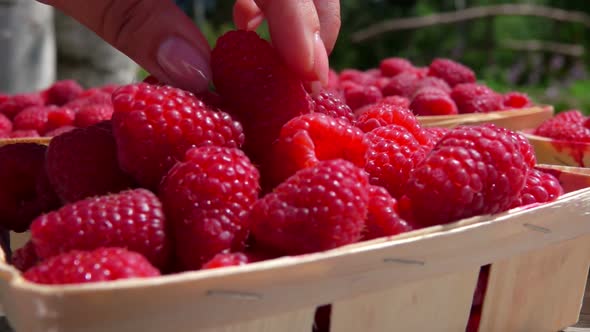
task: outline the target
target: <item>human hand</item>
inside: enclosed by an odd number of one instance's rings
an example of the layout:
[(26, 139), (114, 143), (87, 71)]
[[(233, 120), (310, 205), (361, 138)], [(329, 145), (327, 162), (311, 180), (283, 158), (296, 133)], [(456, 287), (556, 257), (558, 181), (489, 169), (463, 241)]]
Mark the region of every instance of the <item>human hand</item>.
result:
[[(194, 92), (199, 92), (207, 89), (211, 78), (210, 61), (210, 49), (206, 40), (192, 20), (188, 17), (170, 0), (103, 0), (89, 1), (67, 0), (38, 0), (55, 7), (82, 23), (106, 41), (125, 54), (163, 82)], [(339, 0), (237, 0), (234, 7), (234, 22), (239, 29), (255, 29), (265, 17), (268, 21), (272, 40), (279, 53), (292, 70), (306, 80), (327, 82), (329, 68), (327, 55), (334, 45), (340, 26)]]

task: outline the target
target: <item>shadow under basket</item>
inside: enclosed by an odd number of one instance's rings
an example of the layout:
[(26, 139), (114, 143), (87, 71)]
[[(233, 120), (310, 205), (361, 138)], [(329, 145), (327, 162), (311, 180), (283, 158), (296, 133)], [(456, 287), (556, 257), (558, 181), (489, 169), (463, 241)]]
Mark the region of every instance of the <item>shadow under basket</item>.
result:
[(148, 279), (132, 279), (99, 284), (46, 286), (29, 283), (11, 266), (0, 262), (0, 293), (4, 311), (17, 331), (154, 332), (168, 331), (183, 332), (310, 332), (317, 307), (331, 303), (330, 332), (431, 331), (464, 331), (468, 321), (480, 267), (492, 264), (478, 331), (557, 331), (577, 323), (582, 303), (590, 261), (590, 188), (586, 188), (590, 174), (586, 169), (538, 166), (554, 173), (569, 191), (556, 202), (516, 209), (498, 215), (477, 217), (442, 226), (437, 226), (400, 235), (347, 246), (321, 253), (283, 258), (241, 266), (191, 272)]
[(530, 108), (500, 111), (485, 113), (479, 113), (439, 116), (419, 116), (417, 117), (421, 124), (426, 127), (436, 127), (451, 128), (463, 125), (476, 125), (490, 123), (512, 130), (521, 130), (529, 128), (534, 128), (553, 116), (555, 109), (551, 106), (536, 106)]

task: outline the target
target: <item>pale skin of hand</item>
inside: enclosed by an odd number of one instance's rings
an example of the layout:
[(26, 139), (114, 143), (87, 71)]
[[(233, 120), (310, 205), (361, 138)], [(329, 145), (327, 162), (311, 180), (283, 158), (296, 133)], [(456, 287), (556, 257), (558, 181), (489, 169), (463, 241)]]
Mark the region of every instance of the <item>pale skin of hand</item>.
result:
[[(192, 20), (183, 13), (171, 0), (38, 0), (44, 3), (56, 7), (92, 30), (102, 38), (128, 56), (160, 80), (164, 82), (192, 92), (200, 92), (206, 90), (211, 79), (210, 58), (210, 47), (202, 34)], [(335, 44), (340, 27), (340, 0), (237, 0), (234, 5), (233, 13), (234, 23), (238, 29), (254, 30), (266, 19), (268, 23), (273, 44), (287, 65), (304, 80), (327, 84), (329, 67), (328, 56)]]

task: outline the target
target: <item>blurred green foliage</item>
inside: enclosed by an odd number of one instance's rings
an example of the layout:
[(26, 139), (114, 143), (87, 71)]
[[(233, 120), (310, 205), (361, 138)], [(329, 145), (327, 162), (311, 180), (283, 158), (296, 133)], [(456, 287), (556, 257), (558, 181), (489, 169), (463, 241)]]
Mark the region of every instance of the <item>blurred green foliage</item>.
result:
[[(561, 22), (539, 17), (502, 16), (444, 25), (435, 25), (418, 29), (389, 32), (372, 39), (357, 43), (352, 42), (351, 37), (354, 33), (375, 23), (390, 19), (420, 16), (472, 7), (508, 3), (527, 3), (583, 12), (590, 14), (589, 0), (541, 0), (521, 1), (475, 0), (341, 0), (342, 26), (337, 44), (330, 58), (331, 66), (338, 71), (347, 68), (369, 69), (377, 66), (383, 58), (394, 56), (405, 57), (421, 67), (427, 65), (436, 57), (446, 57), (455, 59), (473, 68), (477, 73), (480, 79), (499, 91), (517, 90), (526, 92), (539, 102), (554, 104), (558, 110), (579, 108), (590, 114), (590, 79), (587, 73), (590, 68), (590, 30), (581, 24)], [(218, 0), (213, 8), (209, 9), (198, 23), (213, 47), (218, 36), (233, 28), (231, 21), (231, 8), (234, 1)], [(567, 56), (544, 51), (517, 50), (506, 46), (506, 41), (537, 41), (577, 45), (585, 49), (582, 57)], [(268, 37), (267, 27), (263, 26), (258, 30), (264, 37)]]

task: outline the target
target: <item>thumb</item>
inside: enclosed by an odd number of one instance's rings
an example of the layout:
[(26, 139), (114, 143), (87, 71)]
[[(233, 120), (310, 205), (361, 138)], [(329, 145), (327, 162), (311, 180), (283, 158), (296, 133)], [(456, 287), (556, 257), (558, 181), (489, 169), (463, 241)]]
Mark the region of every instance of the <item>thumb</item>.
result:
[(210, 49), (206, 40), (193, 22), (170, 0), (96, 0), (90, 1), (68, 0), (44, 0), (40, 2), (54, 6), (77, 20), (99, 35), (103, 39), (128, 56), (163, 82), (194, 92), (199, 92), (207, 89), (211, 74), (209, 65), (210, 59)]

